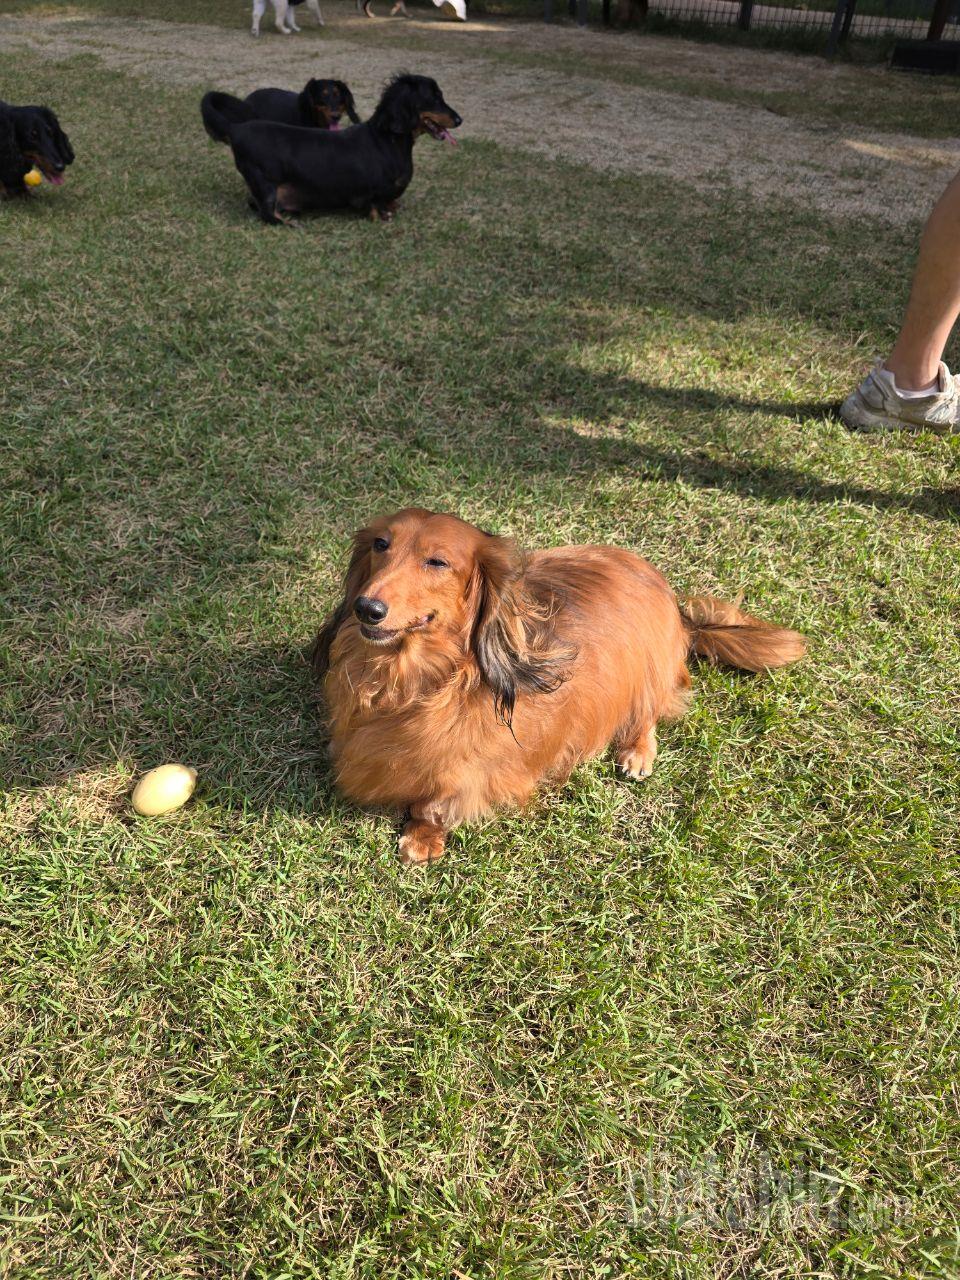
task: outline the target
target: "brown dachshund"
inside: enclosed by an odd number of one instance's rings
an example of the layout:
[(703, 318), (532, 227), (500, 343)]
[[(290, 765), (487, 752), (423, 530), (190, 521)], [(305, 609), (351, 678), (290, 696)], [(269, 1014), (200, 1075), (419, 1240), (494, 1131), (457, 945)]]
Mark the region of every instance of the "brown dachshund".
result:
[(399, 850), (407, 863), (427, 863), (443, 854), (446, 832), (499, 806), (523, 804), (545, 778), (563, 779), (579, 761), (599, 754), (613, 741), (619, 766), (633, 779), (649, 776), (657, 753), (656, 724), (682, 714), (690, 698), (689, 655), (755, 672), (793, 662), (806, 651), (803, 636), (744, 614), (735, 606), (707, 596), (679, 602), (665, 580), (648, 562), (625, 550), (599, 546), (560, 547), (522, 556), (511, 540), (484, 532), (453, 516), (412, 508), (376, 520), (356, 535), (341, 602), (318, 635), (313, 654), (315, 671), (323, 678), (336, 780), (344, 794), (362, 804), (408, 811)]

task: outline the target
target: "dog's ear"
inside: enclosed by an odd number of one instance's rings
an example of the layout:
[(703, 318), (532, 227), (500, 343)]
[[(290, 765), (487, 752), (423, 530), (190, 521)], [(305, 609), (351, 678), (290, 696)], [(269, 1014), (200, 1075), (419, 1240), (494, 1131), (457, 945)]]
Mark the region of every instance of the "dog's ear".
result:
[(382, 113), (382, 117), (387, 131), (398, 134), (412, 133), (420, 124), (419, 96), (413, 86), (401, 77), (393, 82), (382, 99), (378, 115)]
[(60, 126), (58, 119), (54, 112), (48, 108), (41, 108), (41, 113), (52, 133), (59, 157), (64, 165), (70, 165), (74, 160), (74, 153), (67, 136)]
[(0, 105), (0, 188), (8, 188), (12, 190), (22, 189), (22, 179), (32, 166), (26, 161), (21, 151), (12, 114), (4, 107)]
[(545, 693), (555, 691), (564, 680), (561, 663), (570, 654), (557, 651), (551, 643), (548, 612), (533, 605), (522, 588), (523, 562), (516, 546), (511, 539), (486, 534), (478, 547), (473, 588), (476, 600), (471, 649), (482, 678), (492, 691), (497, 719), (510, 727), (518, 693), (524, 691)]
[(367, 528), (359, 531), (355, 534), (349, 563), (345, 574), (343, 588), (343, 599), (327, 619), (318, 634), (309, 656), (315, 676), (322, 678), (329, 668), (330, 648), (341, 625), (351, 613), (354, 600), (367, 576), (369, 565), (369, 555), (375, 535), (372, 529)]
[(352, 123), (360, 123), (360, 118), (356, 110), (354, 99), (352, 94), (349, 88), (345, 82), (339, 80), (335, 82), (340, 93), (346, 112)]
[(302, 120), (314, 122), (316, 118), (314, 102), (314, 91), (318, 82), (311, 78), (298, 95), (298, 106)]

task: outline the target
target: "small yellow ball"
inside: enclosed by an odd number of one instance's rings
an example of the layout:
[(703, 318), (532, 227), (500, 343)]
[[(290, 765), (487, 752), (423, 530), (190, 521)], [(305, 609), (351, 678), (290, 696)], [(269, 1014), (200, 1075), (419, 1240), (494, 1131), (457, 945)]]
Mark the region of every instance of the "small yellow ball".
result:
[(42, 174), (35, 166), (24, 176), (23, 180), (26, 185), (31, 187), (40, 185), (43, 179)]
[(192, 795), (196, 785), (197, 773), (196, 769), (178, 764), (167, 764), (155, 768), (143, 775), (135, 787), (130, 800), (135, 811), (144, 816), (156, 816), (172, 812), (183, 806)]

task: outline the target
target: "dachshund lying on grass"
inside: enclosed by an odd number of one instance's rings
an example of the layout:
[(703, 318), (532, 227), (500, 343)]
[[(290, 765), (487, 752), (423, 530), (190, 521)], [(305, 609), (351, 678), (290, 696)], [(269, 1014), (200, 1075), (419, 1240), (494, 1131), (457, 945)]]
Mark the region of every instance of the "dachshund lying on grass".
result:
[(452, 516), (411, 508), (376, 521), (356, 535), (341, 604), (326, 622), (313, 648), (314, 669), (324, 682), (336, 779), (342, 792), (359, 803), (408, 811), (399, 849), (407, 863), (424, 863), (442, 855), (447, 832), (500, 806), (523, 804), (545, 778), (563, 779), (579, 761), (598, 754), (612, 741), (619, 766), (633, 779), (649, 776), (657, 752), (656, 725), (685, 711), (691, 683), (687, 665), (690, 654), (756, 673), (801, 658), (806, 646), (800, 634), (768, 624), (708, 595), (679, 602), (662, 576), (645, 559), (611, 546), (556, 547), (522, 558), (511, 541), (482, 531)]
[(338, 130), (344, 114), (354, 123), (360, 122), (351, 91), (343, 80), (311, 79), (299, 93), (278, 88), (257, 89), (242, 100), (228, 93), (214, 92), (208, 93), (203, 101), (209, 105), (201, 108), (207, 131), (215, 141), (226, 143), (230, 140), (226, 131), (215, 131), (217, 118), (222, 118), (233, 124), (259, 120), (299, 127)]
[(28, 189), (24, 177), (35, 167), (54, 185), (61, 185), (64, 180), (64, 169), (74, 161), (74, 152), (53, 111), (45, 107), (35, 106), (13, 106), (0, 100), (0, 195), (11, 196), (25, 195)]
[(412, 145), (423, 131), (437, 139), (453, 141), (448, 131), (461, 125), (461, 117), (446, 102), (434, 79), (402, 73), (391, 80), (370, 120), (340, 133), (258, 121), (234, 121), (222, 110), (215, 94), (205, 95), (200, 110), (208, 133), (216, 139), (225, 136), (230, 143), (236, 165), (248, 187), (252, 203), (265, 223), (291, 223), (290, 215), (305, 210), (351, 209), (368, 214), (373, 220), (389, 220), (413, 175)]

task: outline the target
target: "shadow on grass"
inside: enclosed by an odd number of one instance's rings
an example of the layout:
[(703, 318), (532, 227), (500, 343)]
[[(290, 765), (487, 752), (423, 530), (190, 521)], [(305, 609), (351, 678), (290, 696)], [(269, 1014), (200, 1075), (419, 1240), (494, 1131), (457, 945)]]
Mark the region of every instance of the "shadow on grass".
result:
[(820, 504), (852, 503), (880, 510), (904, 510), (937, 520), (960, 521), (960, 489), (943, 491), (925, 488), (914, 494), (896, 494), (847, 483), (818, 480), (807, 473), (765, 463), (745, 464), (720, 460), (703, 451), (682, 452), (659, 449), (627, 441), (602, 441), (596, 452), (597, 460), (603, 459), (607, 465), (630, 468), (649, 478), (680, 481), (699, 488), (723, 489), (736, 494), (771, 501), (798, 500)]
[[(960, 488), (940, 491), (927, 487), (915, 493), (898, 493), (849, 482), (821, 480), (807, 472), (746, 457), (731, 460), (719, 459), (692, 442), (686, 450), (661, 448), (622, 437), (589, 437), (564, 429), (565, 442), (552, 458), (575, 467), (622, 467), (637, 470), (639, 475), (680, 481), (701, 488), (725, 489), (733, 493), (770, 501), (797, 500), (820, 504), (850, 502), (880, 510), (904, 510), (937, 520), (960, 521)], [(838, 402), (768, 400), (728, 395), (702, 388), (671, 388), (632, 379), (591, 375), (589, 392), (580, 398), (575, 394), (564, 399), (564, 407), (571, 413), (588, 417), (629, 416), (654, 406), (673, 412), (712, 415), (711, 424), (715, 429), (718, 413), (761, 413), (798, 422), (809, 420), (838, 420)]]
[[(70, 636), (71, 651), (84, 654), (81, 663), (54, 656), (19, 689), (17, 720), (25, 730), (0, 747), (0, 773), (8, 789), (28, 789), (63, 782), (86, 770), (126, 767), (137, 773), (164, 761), (179, 760), (195, 766), (218, 805), (241, 812), (278, 810), (311, 817), (330, 810), (333, 791), (325, 749), (321, 707), (305, 656), (310, 637), (300, 635), (287, 644), (232, 649), (204, 641), (160, 612), (149, 617), (136, 637), (93, 627)], [(506, 461), (514, 475), (528, 479), (627, 470), (652, 481), (674, 481), (769, 501), (826, 504), (854, 503), (879, 510), (904, 510), (941, 520), (960, 520), (960, 491), (896, 494), (841, 481), (827, 481), (791, 467), (741, 458), (720, 459), (707, 451), (708, 441), (671, 449), (622, 437), (581, 435), (569, 428), (545, 426), (511, 447)], [(583, 391), (582, 411), (592, 418), (633, 412), (652, 401), (672, 411), (693, 410), (709, 415), (728, 409), (804, 419), (824, 416), (830, 405), (745, 399), (701, 389), (666, 388), (627, 379), (591, 377)], [(502, 474), (504, 459), (492, 456), (480, 463), (477, 480), (493, 482)], [(566, 412), (578, 412), (577, 395), (563, 397)], [(544, 432), (554, 436), (549, 449), (542, 449)], [(372, 513), (357, 508), (357, 524)], [(209, 587), (195, 588), (200, 604)], [(457, 492), (458, 480), (451, 475), (450, 493)], [(396, 433), (409, 448), (408, 432)], [(449, 459), (458, 459), (456, 438)]]

